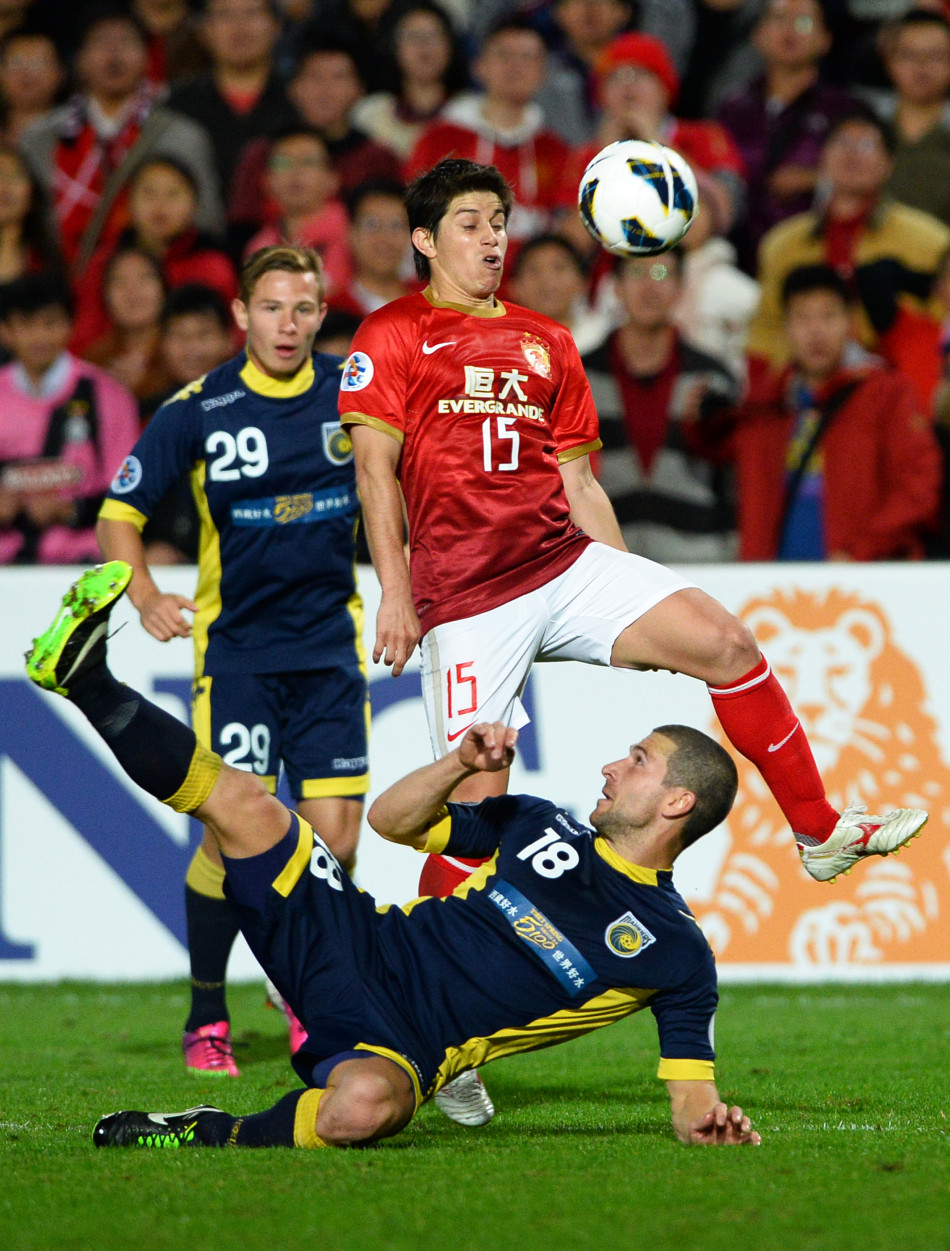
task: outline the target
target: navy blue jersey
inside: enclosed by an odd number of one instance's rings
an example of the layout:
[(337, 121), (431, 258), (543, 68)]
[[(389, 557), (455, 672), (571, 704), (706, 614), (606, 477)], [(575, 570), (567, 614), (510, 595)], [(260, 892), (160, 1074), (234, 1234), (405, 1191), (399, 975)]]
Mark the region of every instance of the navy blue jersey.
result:
[(716, 971), (711, 948), (667, 872), (637, 867), (619, 856), (608, 843), (548, 801), (526, 796), (504, 796), (473, 805), (448, 805), (446, 817), (431, 828), (428, 849), (470, 857), (492, 857), (450, 896), (375, 910), (373, 900), (332, 869), (327, 850), (305, 831), (275, 857), (288, 864), (274, 881), (277, 862), (256, 857), (271, 879), (262, 885), (242, 879), (258, 872), (253, 861), (228, 862), (229, 885), (249, 945), (309, 1031), (307, 1050), (313, 1062), (359, 1046), (408, 1058), (424, 1096), (464, 1069), (510, 1054), (562, 1042), (650, 1006), (659, 1031), (661, 1079), (713, 1080), (712, 1024), (717, 1003)]
[(237, 672), (272, 673), (354, 663), (360, 632), (362, 609), (355, 585), (355, 522), (358, 508), (351, 443), (339, 424), (336, 405), (342, 361), (319, 353), (287, 383), (265, 376), (243, 353), (182, 390), (158, 410), (115, 477), (101, 512), (102, 517), (133, 522), (140, 530), (172, 483), (189, 473), (202, 525), (194, 629), (198, 673), (220, 674)]

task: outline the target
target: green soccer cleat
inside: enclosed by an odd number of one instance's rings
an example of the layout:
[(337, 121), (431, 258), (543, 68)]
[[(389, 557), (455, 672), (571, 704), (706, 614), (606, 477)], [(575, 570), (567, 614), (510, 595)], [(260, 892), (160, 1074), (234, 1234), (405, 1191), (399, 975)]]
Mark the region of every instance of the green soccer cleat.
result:
[(84, 572), (64, 596), (60, 610), (52, 624), (33, 644), (26, 656), (26, 672), (31, 681), (44, 688), (65, 696), (69, 694), (69, 684), (89, 669), (104, 662), (109, 616), (114, 605), (125, 591), (131, 579), (133, 569), (124, 561), (111, 561)]
[(97, 1124), (93, 1132), (93, 1142), (95, 1147), (130, 1147), (168, 1149), (177, 1149), (204, 1145), (195, 1137), (195, 1129), (201, 1118), (209, 1114), (221, 1114), (221, 1109), (208, 1105), (201, 1105), (179, 1113), (152, 1113), (136, 1111), (121, 1111), (103, 1117)]

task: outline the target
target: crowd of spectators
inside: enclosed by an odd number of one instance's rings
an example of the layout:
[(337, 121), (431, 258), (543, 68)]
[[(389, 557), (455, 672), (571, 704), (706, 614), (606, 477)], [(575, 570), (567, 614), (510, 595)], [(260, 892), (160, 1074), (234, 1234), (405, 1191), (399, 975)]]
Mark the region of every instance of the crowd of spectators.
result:
[[(950, 0), (324, 0), (3, 0), (0, 20), (0, 563), (84, 561), (96, 556), (92, 520), (110, 475), (161, 402), (238, 350), (230, 310), (241, 262), (258, 248), (283, 241), (315, 247), (323, 257), (329, 310), (318, 346), (343, 354), (362, 316), (416, 289), (402, 189), (418, 173), (448, 154), (496, 164), (516, 190), (503, 295), (569, 327), (591, 381), (605, 445), (595, 464), (632, 550), (664, 561), (873, 559), (950, 557), (944, 466), (950, 433)], [(681, 247), (659, 258), (616, 261), (594, 245), (575, 208), (580, 171), (602, 145), (628, 137), (669, 143), (690, 161), (700, 189), (700, 210)], [(146, 534), (151, 563), (192, 559), (197, 538), (184, 484)]]

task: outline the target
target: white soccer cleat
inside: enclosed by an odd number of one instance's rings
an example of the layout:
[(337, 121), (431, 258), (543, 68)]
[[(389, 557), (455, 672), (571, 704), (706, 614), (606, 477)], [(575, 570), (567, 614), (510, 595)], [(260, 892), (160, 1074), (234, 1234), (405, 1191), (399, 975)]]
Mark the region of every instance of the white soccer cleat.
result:
[(885, 816), (867, 816), (865, 804), (851, 803), (842, 813), (832, 833), (825, 842), (812, 846), (797, 844), (802, 863), (809, 874), (817, 881), (831, 881), (840, 874), (847, 874), (858, 860), (874, 855), (884, 856), (897, 851), (912, 838), (919, 834), (928, 819), (928, 812), (911, 808), (895, 810)]
[(495, 1114), (494, 1105), (477, 1070), (469, 1070), (459, 1075), (435, 1094), (434, 1100), (440, 1111), (451, 1120), (459, 1124), (472, 1127), (481, 1126), (490, 1122)]

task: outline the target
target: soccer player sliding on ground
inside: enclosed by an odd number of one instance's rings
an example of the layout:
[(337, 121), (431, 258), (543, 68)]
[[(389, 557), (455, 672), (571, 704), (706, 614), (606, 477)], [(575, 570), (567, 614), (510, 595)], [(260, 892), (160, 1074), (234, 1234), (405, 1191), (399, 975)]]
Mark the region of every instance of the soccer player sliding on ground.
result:
[(650, 1006), (660, 1038), (659, 1077), (667, 1083), (674, 1132), (686, 1144), (760, 1143), (742, 1108), (726, 1106), (715, 1085), (712, 1026), (717, 1000), (715, 964), (707, 941), (672, 882), (671, 865), (681, 851), (726, 818), (736, 795), (737, 773), (730, 756), (709, 737), (685, 725), (661, 726), (601, 771), (605, 782), (587, 827), (548, 801), (530, 796), (494, 796), (477, 805), (450, 803), (449, 796), (463, 779), (508, 770), (518, 731), (497, 722), (472, 725), (448, 754), (394, 784), (375, 801), (368, 818), (378, 832), (397, 843), (490, 859), (464, 895), (381, 909), (351, 882), (317, 834), (270, 793), (259, 777), (228, 766), (180, 722), (113, 677), (106, 662), (109, 611), (130, 582), (131, 567), (116, 560), (83, 575), (65, 597), (59, 615), (26, 656), (31, 680), (66, 697), (84, 713), (132, 780), (177, 811), (195, 814), (216, 839), (226, 870), (226, 890), (254, 953), (309, 1034), (292, 1063), (305, 1084), (265, 1111), (239, 1117), (207, 1105), (176, 1113), (117, 1112), (100, 1119), (93, 1136), (96, 1146), (293, 1146), (307, 1148), (369, 1144), (400, 1132), (423, 1102), (460, 1073), (498, 1057), (563, 1042)]
[[(448, 158), (414, 181), (406, 195), (416, 273), (430, 285), (421, 293), (396, 300), (363, 320), (344, 371), (339, 400), (342, 424), (351, 431), (368, 542), (382, 589), (374, 654), (400, 673), (421, 637), (423, 695), (434, 757), (451, 752), (471, 725), (484, 721), (521, 727), (527, 720), (520, 698), (534, 660), (573, 660), (628, 669), (665, 669), (704, 681), (730, 743), (758, 768), (790, 825), (805, 869), (815, 879), (828, 882), (867, 855), (892, 853), (921, 829), (927, 814), (911, 809), (871, 817), (857, 804), (839, 814), (829, 803), (804, 731), (749, 629), (709, 595), (659, 564), (627, 552), (609, 500), (592, 473), (589, 455), (600, 447), (597, 413), (571, 333), (549, 318), (499, 299), (513, 192), (496, 168)], [(422, 894), (446, 894), (472, 870), (454, 856), (428, 862), (419, 885)], [(454, 797), (474, 801), (507, 790), (507, 770), (465, 777)], [(492, 1104), (473, 1079), (467, 1096), (488, 1120)], [(403, 549), (403, 498), (408, 516), (410, 561)]]

